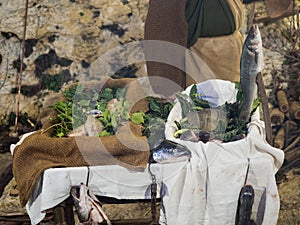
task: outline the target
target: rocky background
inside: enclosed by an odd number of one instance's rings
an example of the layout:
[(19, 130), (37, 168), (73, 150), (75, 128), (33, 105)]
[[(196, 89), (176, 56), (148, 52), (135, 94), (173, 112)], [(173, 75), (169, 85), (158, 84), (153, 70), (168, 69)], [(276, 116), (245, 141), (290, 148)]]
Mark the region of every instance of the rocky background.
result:
[[(20, 105), (20, 123), (32, 127), (42, 117), (45, 110), (49, 106), (56, 102), (65, 86), (75, 81), (91, 79), (95, 77), (111, 75), (112, 70), (115, 77), (122, 76), (132, 77), (145, 75), (144, 63), (134, 63), (139, 56), (135, 51), (132, 55), (126, 55), (126, 51), (118, 50), (107, 55), (110, 50), (118, 48), (132, 42), (143, 40), (144, 23), (148, 9), (148, 0), (63, 0), (59, 1), (41, 0), (30, 0), (29, 4), (25, 48)], [(263, 75), (268, 95), (270, 110), (279, 107), (276, 96), (277, 90), (284, 90), (291, 101), (299, 101), (300, 90), (299, 85), (300, 70), (299, 47), (299, 15), (296, 25), (290, 17), (274, 21), (269, 21), (259, 24), (262, 33), (265, 65)], [(21, 66), (20, 48), (23, 36), (23, 30), (25, 6), (25, 0), (1, 0), (0, 5), (0, 127), (1, 138), (0, 145), (0, 153), (7, 152), (9, 144), (18, 141), (7, 134), (7, 130), (13, 130), (17, 97), (17, 83)], [(300, 166), (299, 141), (291, 151), (287, 152), (292, 163), (285, 162), (283, 168), (276, 176), (281, 199), (281, 209), (278, 224), (299, 224), (299, 210), (300, 206), (299, 195), (300, 174), (299, 169), (295, 168)], [(26, 221), (23, 216), (25, 211), (19, 207), (18, 193), (13, 179), (5, 190), (0, 200), (0, 217), (19, 218), (20, 221)], [(110, 218), (150, 218), (150, 206), (145, 204), (136, 205), (106, 206)], [(10, 153), (0, 154), (0, 175), (11, 161)], [(282, 123), (273, 125), (273, 132), (274, 138), (284, 121), (289, 120), (290, 116), (287, 112)], [(113, 67), (122, 58), (126, 58), (127, 66), (122, 69)], [(26, 222), (9, 222), (0, 220), (0, 224), (29, 224), (28, 218)], [(111, 64), (100, 64), (109, 57)], [(299, 131), (299, 120), (295, 120), (296, 126)], [(285, 143), (282, 149), (288, 147), (289, 143)]]
[[(130, 1), (124, 0), (64, 0), (60, 1), (38, 0), (29, 1), (23, 72), (20, 105), (20, 112), (34, 118), (39, 118), (42, 109), (50, 105), (55, 101), (56, 93), (60, 91), (63, 85), (73, 81), (85, 79), (83, 76), (103, 76), (100, 71), (96, 74), (88, 74), (91, 64), (99, 57), (118, 46), (143, 39), (143, 28), (148, 4), (147, 0)], [(23, 31), (25, 7), (25, 0), (3, 0), (0, 4), (0, 100), (0, 107), (1, 123), (8, 123), (8, 115), (15, 110), (17, 87), (17, 82), (19, 74), (21, 61), (20, 56), (20, 48), (23, 36)], [(136, 65), (128, 65), (128, 70), (134, 76)]]

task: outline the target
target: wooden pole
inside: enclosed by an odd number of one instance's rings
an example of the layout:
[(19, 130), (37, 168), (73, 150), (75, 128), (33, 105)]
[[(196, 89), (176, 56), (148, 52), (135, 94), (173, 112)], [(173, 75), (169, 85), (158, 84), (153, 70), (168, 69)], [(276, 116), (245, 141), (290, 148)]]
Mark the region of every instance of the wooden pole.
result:
[(280, 111), (283, 111), (281, 112), (286, 113), (289, 109), (289, 103), (287, 97), (286, 92), (282, 90), (279, 90), (279, 92), (278, 90), (276, 94), (277, 98), (277, 99), (279, 106)]
[(285, 114), (277, 108), (275, 108), (271, 111), (270, 115), (271, 119), (271, 123), (275, 125), (280, 125), (284, 122), (285, 116)]
[(18, 82), (18, 92), (16, 106), (16, 110), (15, 127), (15, 132), (17, 132), (18, 125), (19, 109), (20, 102), (21, 90), (22, 80), (23, 66), (25, 51), (25, 46), (26, 32), (27, 26), (28, 8), (28, 4), (29, 0), (26, 0), (25, 5), (24, 25), (23, 33), (23, 37), (21, 47), (21, 53), (20, 66), (20, 70)]
[(296, 101), (292, 101), (291, 104), (289, 114), (290, 112), (290, 117), (295, 120), (300, 120), (300, 103)]
[(273, 141), (272, 140), (272, 135), (271, 120), (269, 111), (268, 106), (268, 102), (265, 88), (261, 72), (260, 71), (257, 75), (257, 79), (256, 80), (258, 88), (258, 91), (261, 98), (262, 108), (265, 123), (266, 139), (269, 144), (272, 145)]

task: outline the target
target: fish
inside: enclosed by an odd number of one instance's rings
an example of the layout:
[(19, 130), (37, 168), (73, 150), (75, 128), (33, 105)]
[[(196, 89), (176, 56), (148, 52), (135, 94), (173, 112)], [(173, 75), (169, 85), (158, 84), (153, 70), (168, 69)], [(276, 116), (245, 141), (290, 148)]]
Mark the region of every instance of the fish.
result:
[(68, 137), (83, 136), (98, 136), (99, 133), (103, 130), (104, 126), (97, 118), (99, 118), (103, 116), (102, 111), (98, 110), (93, 110), (86, 112), (86, 114), (87, 118), (85, 124), (82, 125), (76, 128), (72, 131), (70, 131), (67, 135)]
[(67, 133), (68, 138), (69, 137), (82, 136), (87, 136), (85, 126), (83, 125), (80, 126)]
[(191, 151), (186, 147), (182, 145), (172, 141), (164, 139), (158, 146), (151, 150), (149, 160), (150, 163), (160, 163), (162, 164), (176, 162), (182, 161), (190, 159), (191, 155)]
[(92, 211), (91, 209), (90, 217), (89, 221), (90, 221), (92, 225), (97, 225), (105, 220), (106, 220), (107, 225), (112, 225), (112, 224), (108, 217), (105, 213), (102, 207), (100, 202), (94, 194), (89, 190), (88, 192), (90, 203), (91, 201), (92, 207)]
[(257, 74), (261, 72), (263, 67), (263, 52), (261, 35), (259, 29), (257, 25), (253, 25), (250, 29), (244, 42), (242, 50), (240, 65), (240, 82), (243, 95), (243, 101), (241, 111), (239, 116), (240, 120), (245, 121), (249, 121), (250, 115), (252, 108), (253, 101), (257, 94), (257, 87), (256, 80)]
[(254, 202), (254, 199), (255, 195), (253, 187), (250, 185), (244, 185), (241, 190), (240, 192), (238, 206), (237, 210), (236, 217), (235, 225), (249, 225), (254, 223), (251, 220), (252, 207)]
[(87, 187), (83, 184), (75, 186), (73, 186), (71, 188), (70, 193), (73, 200), (76, 211), (80, 222), (85, 222), (89, 220), (89, 215), (92, 208), (88, 198), (88, 194), (87, 191), (88, 191)]
[(108, 102), (106, 107), (110, 113), (111, 114), (113, 114), (115, 112), (117, 105), (119, 101), (115, 98), (114, 98)]
[(111, 221), (109, 219), (103, 210), (100, 202), (97, 198), (88, 188), (85, 184), (81, 183), (80, 185), (72, 186), (70, 192), (78, 217), (79, 221), (82, 223), (89, 222), (89, 224), (93, 225), (97, 225), (102, 222), (105, 220), (103, 219), (105, 219), (108, 225), (112, 225)]
[(98, 110), (92, 110), (87, 112), (87, 119), (84, 125), (87, 135), (88, 136), (98, 136), (101, 131), (103, 130), (104, 126), (97, 118), (103, 116), (102, 111)]

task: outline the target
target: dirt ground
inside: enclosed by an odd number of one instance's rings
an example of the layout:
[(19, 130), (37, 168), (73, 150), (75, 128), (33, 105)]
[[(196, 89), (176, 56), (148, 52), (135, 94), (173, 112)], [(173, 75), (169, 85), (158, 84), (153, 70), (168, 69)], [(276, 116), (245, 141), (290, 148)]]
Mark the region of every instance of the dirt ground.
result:
[(278, 225), (299, 225), (300, 223), (300, 187), (300, 169), (298, 168), (294, 168), (286, 174), (286, 178), (287, 180), (279, 184), (278, 183), (278, 188), (281, 202), (280, 205), (280, 210), (278, 222)]

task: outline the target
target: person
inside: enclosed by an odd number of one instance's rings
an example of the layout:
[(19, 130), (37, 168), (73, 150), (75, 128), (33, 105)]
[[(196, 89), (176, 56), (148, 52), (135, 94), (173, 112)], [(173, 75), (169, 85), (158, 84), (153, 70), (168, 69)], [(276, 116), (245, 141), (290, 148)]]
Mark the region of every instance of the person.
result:
[[(148, 14), (145, 23), (145, 40), (157, 40), (170, 42), (184, 47), (190, 50), (184, 51), (179, 58), (184, 64), (183, 70), (173, 65), (169, 65), (160, 62), (146, 61), (148, 76), (156, 76), (165, 78), (174, 82), (180, 87), (184, 88), (193, 83), (198, 83), (208, 79), (222, 79), (232, 81), (239, 81), (239, 71), (240, 59), (243, 43), (243, 36), (240, 31), (243, 24), (245, 15), (243, 5), (240, 0), (150, 0)], [(176, 92), (176, 88), (170, 88), (169, 93), (165, 93), (165, 85), (158, 81), (150, 81), (153, 91), (160, 94), (164, 89), (164, 94), (171, 94)], [(145, 52), (146, 60), (148, 55), (152, 54), (152, 48), (145, 47)], [(202, 70), (208, 67), (213, 72), (209, 74)], [(170, 49), (170, 58), (174, 55)], [(199, 57), (204, 61), (207, 66), (203, 64)]]
[[(214, 79), (212, 78), (227, 80), (234, 82), (239, 81), (240, 73), (240, 59), (243, 45), (244, 37), (241, 31), (245, 15), (243, 6), (240, 0), (212, 0), (208, 1), (204, 0), (187, 0), (185, 9), (186, 13), (186, 18), (188, 25), (188, 33), (187, 46), (191, 51), (187, 52), (185, 61), (187, 70), (193, 77), (187, 76), (187, 85), (197, 82), (198, 83), (207, 79)], [(191, 52), (201, 57), (211, 70), (212, 70), (213, 74), (209, 76), (205, 76), (205, 74), (201, 74), (201, 68), (203, 65), (198, 63), (196, 58)], [(200, 74), (203, 76), (194, 76)]]
[[(240, 75), (240, 60), (244, 38), (241, 29), (244, 24), (245, 16), (244, 4), (254, 3), (259, 0), (150, 0), (148, 12), (145, 23), (144, 40), (157, 40), (181, 46), (184, 48), (174, 50), (174, 46), (167, 46), (163, 43), (156, 45), (145, 45), (145, 54), (147, 70), (149, 77), (161, 77), (171, 81), (177, 85), (167, 85), (162, 79), (150, 79), (151, 86), (156, 93), (168, 96), (183, 88), (184, 89), (192, 83), (197, 83), (214, 78), (238, 82)], [(264, 0), (265, 5), (270, 18), (278, 18), (293, 9), (293, 0)], [(150, 61), (154, 59), (160, 59), (161, 55), (168, 58), (164, 62)]]

